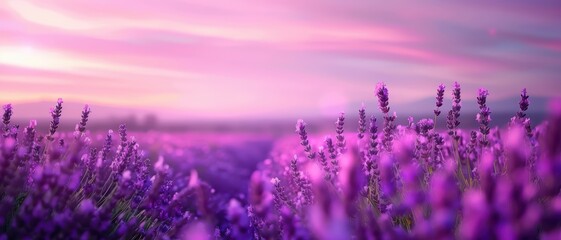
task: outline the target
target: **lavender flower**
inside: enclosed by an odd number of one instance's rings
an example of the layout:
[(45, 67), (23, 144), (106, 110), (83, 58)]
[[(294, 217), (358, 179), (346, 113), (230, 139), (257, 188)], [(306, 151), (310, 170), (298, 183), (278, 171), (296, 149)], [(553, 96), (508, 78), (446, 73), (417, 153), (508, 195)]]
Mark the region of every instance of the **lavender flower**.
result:
[(435, 132), (432, 138), (434, 139), (433, 158), (434, 159), (432, 163), (434, 168), (437, 169), (441, 167), (444, 160), (443, 153), (442, 151), (444, 143), (444, 139), (440, 134)]
[(366, 115), (365, 107), (364, 106), (364, 102), (359, 110), (358, 130), (358, 138), (361, 139), (363, 138), (367, 128)]
[(378, 136), (378, 132), (377, 134), (378, 129), (376, 123), (377, 120), (375, 116), (373, 114), (370, 119), (369, 134), (370, 132), (370, 140), (369, 145), (368, 152), (370, 156), (374, 156), (378, 154), (378, 142), (377, 140)]
[(376, 89), (376, 94), (378, 98), (379, 106), (379, 107), (382, 112), (383, 113), (387, 115), (390, 109), (389, 104), (389, 98), (388, 89), (387, 89), (385, 84), (381, 82), (377, 84)]
[(86, 104), (83, 109), (80, 122), (76, 125), (75, 131), (75, 135), (78, 139), (81, 135), (82, 136), (86, 129), (86, 125), (88, 121), (89, 115), (91, 111), (89, 106)]
[(477, 114), (476, 120), (479, 122), (480, 126), (480, 131), (482, 135), (481, 143), (483, 146), (487, 146), (488, 142), (487, 137), (490, 131), (489, 124), (491, 120), (490, 114), (491, 114), (489, 107), (485, 107), (481, 109), (480, 108), (480, 113)]
[(326, 180), (330, 180), (331, 178), (331, 172), (327, 158), (324, 151), (324, 147), (322, 146), (321, 145), (318, 149), (319, 160), (324, 172), (325, 176), (324, 176)]
[(119, 127), (119, 134), (121, 142), (120, 146), (123, 148), (126, 147), (127, 143), (127, 129), (125, 124), (121, 124)]
[(461, 90), (460, 86), (456, 81), (454, 84), (453, 96), (452, 109), (448, 114), (447, 121), (447, 126), (449, 130), (449, 133), (456, 141), (460, 138), (457, 134), (456, 128), (459, 126), (460, 122), (459, 120), (461, 107)]
[(371, 116), (370, 120), (370, 124), (369, 131), (370, 135), (368, 147), (365, 158), (364, 165), (365, 174), (367, 178), (368, 184), (368, 191), (367, 195), (377, 206), (380, 201), (379, 197), (380, 187), (380, 171), (378, 165), (378, 143), (377, 138), (378, 136), (375, 116)]
[(386, 151), (391, 152), (392, 150), (394, 134), (396, 127), (394, 123), (395, 120), (397, 116), (395, 112), (392, 116), (386, 114), (384, 117), (384, 122), (383, 137), (382, 142), (384, 147)]
[(480, 90), (479, 88), (479, 93), (477, 98), (480, 110), (481, 111), (477, 114), (476, 119), (480, 125), (480, 131), (482, 135), (481, 143), (484, 147), (488, 145), (487, 135), (488, 135), (490, 131), (489, 124), (491, 120), (490, 114), (491, 114), (489, 107), (487, 107), (486, 102), (487, 97), (489, 92), (485, 89), (481, 88)]
[(440, 84), (437, 89), (436, 103), (436, 107), (434, 111), (435, 117), (439, 116), (441, 112), (440, 109), (441, 106), (442, 108), (443, 102), (445, 89), (445, 85), (441, 84)]
[(306, 123), (301, 119), (300, 118), (297, 122), (296, 127), (296, 132), (300, 137), (301, 142), (299, 143), (304, 147), (304, 151), (307, 153), (307, 157), (312, 160), (315, 158), (315, 152), (312, 151), (312, 148), (309, 142), (308, 137), (306, 130)]
[(336, 122), (335, 123), (336, 127), (336, 131), (337, 135), (336, 134), (337, 144), (338, 150), (343, 153), (344, 151), (345, 153), (345, 147), (346, 143), (345, 139), (343, 135), (344, 129), (344, 119), (345, 121), (344, 113), (341, 113)]
[(37, 122), (36, 120), (30, 120), (28, 127), (27, 126), (24, 130), (25, 136), (24, 146), (30, 147), (29, 148), (28, 153), (32, 152), (31, 151), (31, 148), (35, 140), (35, 138)]
[(11, 104), (7, 104), (3, 106), (4, 112), (2, 119), (2, 121), (4, 125), (3, 129), (4, 131), (3, 136), (6, 137), (9, 135), (10, 129), (10, 125), (9, 127), (11, 117), (13, 113), (13, 109)]
[(524, 88), (521, 92), (521, 99), (519, 103), (519, 107), (520, 109), (516, 114), (511, 120), (511, 125), (514, 123), (521, 125), (525, 128), (527, 136), (531, 138), (533, 134), (532, 129), (531, 122), (529, 118), (527, 117), (526, 112), (528, 110), (529, 104), (529, 97), (527, 94), (526, 88)]
[(520, 119), (526, 118), (526, 113), (524, 113), (528, 110), (529, 104), (529, 95), (528, 97), (526, 88), (523, 88), (521, 92), (521, 99), (519, 103), (520, 112), (519, 110), (517, 113), (517, 118)]
[(331, 166), (332, 174), (333, 176), (337, 176), (339, 171), (339, 163), (337, 158), (339, 153), (337, 151), (330, 136), (326, 136), (325, 139), (325, 143), (327, 147), (331, 161)]
[(376, 96), (377, 94), (380, 109), (384, 115), (384, 133), (383, 144), (386, 151), (391, 152), (393, 137), (394, 132), (396, 127), (393, 122), (395, 121), (396, 117), (395, 111), (392, 117), (388, 113), (390, 109), (389, 104), (389, 97), (388, 90), (384, 83), (378, 83), (376, 87)]
[(63, 101), (60, 97), (57, 101), (57, 103), (54, 108), (51, 109), (50, 112), (52, 119), (51, 123), (50, 124), (49, 134), (47, 137), (48, 140), (53, 141), (54, 139), (53, 135), (54, 135), (59, 125), (62, 111), (62, 105)]
[(297, 186), (299, 193), (299, 197), (300, 195), (302, 199), (300, 199), (297, 201), (303, 205), (307, 205), (311, 203), (312, 202), (310, 190), (307, 182), (303, 177), (301, 172), (299, 171), (298, 166), (298, 157), (299, 156), (295, 155), (291, 162), (290, 166), (292, 177), (292, 179), (293, 183)]
[(460, 113), (461, 107), (461, 87), (459, 83), (457, 82), (454, 83), (453, 98), (453, 102), (452, 107), (456, 114), (458, 114), (456, 117), (457, 119), (459, 116), (459, 111)]
[(480, 88), (478, 92), (478, 94), (477, 101), (480, 109), (486, 107), (486, 100), (489, 93), (487, 92), (489, 91), (483, 88)]
[(432, 119), (421, 119), (416, 126), (416, 132), (418, 135), (416, 142), (417, 149), (415, 154), (417, 159), (420, 160), (420, 164), (423, 164), (431, 168), (431, 172), (434, 167), (435, 167), (430, 160), (431, 154), (431, 132), (434, 128), (434, 123)]

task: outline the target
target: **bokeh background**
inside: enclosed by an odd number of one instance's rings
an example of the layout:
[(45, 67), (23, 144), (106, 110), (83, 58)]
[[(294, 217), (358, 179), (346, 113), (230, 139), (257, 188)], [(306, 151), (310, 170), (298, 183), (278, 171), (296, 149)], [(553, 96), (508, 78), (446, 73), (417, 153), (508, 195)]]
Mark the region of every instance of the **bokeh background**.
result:
[[(63, 119), (78, 119), (84, 103), (92, 105), (92, 127), (119, 121), (138, 129), (165, 128), (169, 129), (252, 130), (274, 129), (292, 133), (293, 124), (298, 117), (331, 125), (339, 112), (344, 111), (352, 119), (363, 101), (369, 114), (377, 113), (374, 91), (377, 82), (384, 81), (390, 90), (390, 104), (402, 123), (410, 115), (417, 118), (432, 115), (436, 85), (443, 83), (450, 89), (454, 81), (460, 82), (463, 90), (464, 106), (464, 124), (475, 124), (477, 88), (484, 87), (490, 90), (489, 105), (493, 112), (493, 124), (503, 125), (516, 112), (519, 91), (525, 86), (531, 96), (530, 114), (539, 121), (550, 98), (560, 96), (561, 52), (561, 3), (557, 1), (460, 2), (456, 1), (280, 1), (149, 1), (3, 0), (0, 5), (0, 103), (14, 103), (15, 119), (49, 119), (48, 110), (60, 96), (66, 101)], [(450, 107), (450, 90), (444, 105), (445, 113)]]

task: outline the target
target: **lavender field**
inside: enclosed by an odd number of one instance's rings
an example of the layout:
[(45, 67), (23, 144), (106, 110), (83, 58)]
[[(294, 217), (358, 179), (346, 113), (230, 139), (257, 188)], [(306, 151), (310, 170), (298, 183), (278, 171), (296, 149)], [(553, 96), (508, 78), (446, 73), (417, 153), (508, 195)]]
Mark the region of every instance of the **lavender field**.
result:
[[(532, 106), (526, 88), (521, 91), (517, 112), (513, 112), (511, 120), (500, 127), (490, 127), (492, 111), (487, 105), (488, 90), (480, 89), (476, 98), (480, 112), (471, 117), (480, 125), (477, 129), (463, 128), (459, 120), (464, 97), (458, 82), (447, 88), (442, 84), (436, 88), (434, 109), (427, 109), (434, 117), (416, 120), (409, 116), (407, 125), (396, 125), (397, 114), (392, 111), (389, 91), (385, 84), (380, 83), (375, 87), (378, 109), (358, 108), (358, 128), (350, 130), (344, 113), (334, 115), (335, 124), (330, 132), (307, 133), (314, 127), (303, 120), (296, 121), (295, 133), (276, 135), (265, 133), (185, 133), (160, 131), (130, 132), (125, 124), (117, 125), (115, 129), (102, 132), (88, 130), (88, 122), (96, 113), (86, 104), (74, 132), (62, 132), (57, 129), (64, 118), (64, 102), (60, 98), (50, 111), (52, 118), (47, 132), (37, 130), (38, 121), (32, 120), (25, 126), (14, 125), (10, 120), (18, 111), (10, 104), (4, 105), (0, 163), (0, 239), (539, 239), (559, 239), (561, 235), (561, 104), (552, 101), (548, 120), (534, 124), (526, 111)], [(443, 101), (451, 101), (451, 109), (443, 109)]]
[(0, 240), (68, 239), (73, 240), (410, 240), (476, 240), (561, 239), (561, 0), (461, 1), (286, 0), (280, 1), (229, 0), (0, 0), (0, 229)]

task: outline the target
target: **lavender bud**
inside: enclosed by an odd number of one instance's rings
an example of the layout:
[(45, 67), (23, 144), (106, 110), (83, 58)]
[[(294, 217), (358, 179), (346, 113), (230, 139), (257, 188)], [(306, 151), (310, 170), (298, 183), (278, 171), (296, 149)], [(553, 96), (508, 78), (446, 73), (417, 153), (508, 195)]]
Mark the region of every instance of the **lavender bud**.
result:
[(384, 117), (384, 122), (383, 137), (382, 142), (384, 147), (386, 151), (391, 152), (392, 150), (394, 134), (396, 127), (396, 126), (394, 122), (396, 118), (397, 117), (395, 111), (394, 114), (390, 116), (390, 115), (386, 114)]
[(299, 143), (303, 146), (308, 158), (313, 160), (315, 157), (315, 152), (312, 151), (312, 148), (309, 142), (306, 130), (305, 128), (306, 124), (302, 119), (297, 120), (296, 128), (296, 132), (300, 137), (301, 142)]
[(483, 137), (481, 141), (482, 145), (485, 146), (488, 144), (487, 135), (488, 135), (490, 131), (489, 124), (491, 120), (490, 116), (491, 112), (489, 108), (489, 107), (484, 106), (486, 107), (484, 107), (480, 109), (480, 113), (477, 114), (476, 119), (480, 125), (480, 131)]
[(80, 122), (76, 125), (76, 130), (75, 134), (78, 136), (80, 136), (84, 133), (86, 129), (86, 125), (88, 121), (89, 115), (91, 111), (89, 106), (86, 104), (83, 109)]
[(370, 125), (369, 129), (370, 137), (370, 142), (368, 152), (370, 156), (373, 156), (378, 154), (378, 143), (377, 139), (378, 135), (377, 133), (378, 129), (376, 123), (376, 119), (374, 115), (372, 115), (370, 119)]
[(457, 140), (460, 138), (457, 134), (456, 128), (459, 126), (460, 122), (459, 120), (461, 107), (461, 90), (460, 85), (456, 82), (455, 81), (454, 86), (452, 104), (452, 110), (449, 111), (447, 118), (447, 127), (449, 130), (449, 134)]
[(9, 125), (11, 117), (13, 113), (13, 109), (11, 104), (7, 104), (3, 106), (4, 112), (2, 119), (3, 120), (4, 128), (3, 127), (4, 133), (4, 137), (6, 137), (9, 135), (10, 131), (10, 127)]
[(527, 95), (527, 91), (525, 87), (521, 92), (521, 99), (519, 103), (520, 110), (523, 112), (527, 111), (529, 106), (529, 99), (528, 101), (529, 96)]
[(358, 138), (361, 139), (363, 138), (367, 128), (366, 115), (364, 104), (364, 102), (359, 110), (358, 130)]
[(343, 135), (344, 129), (344, 119), (345, 121), (344, 113), (341, 113), (336, 122), (335, 123), (336, 127), (336, 131), (337, 135), (336, 134), (337, 144), (338, 149), (341, 153), (345, 152), (345, 147), (346, 143), (345, 139)]
[(125, 124), (121, 124), (119, 127), (119, 133), (121, 140), (121, 146), (124, 148), (127, 144), (127, 129)]
[(322, 146), (321, 145), (318, 149), (318, 152), (319, 160), (325, 174), (325, 178), (326, 180), (330, 180), (331, 178), (331, 170), (328, 164), (327, 158), (324, 151), (324, 147)]
[(339, 163), (337, 158), (339, 153), (337, 151), (330, 136), (326, 136), (325, 141), (329, 154), (329, 156), (331, 160), (331, 168), (333, 176), (337, 176), (339, 171)]
[(440, 84), (437, 89), (436, 104), (436, 109), (434, 110), (435, 116), (439, 116), (441, 112), (440, 109), (440, 108), (443, 104), (444, 95), (445, 89), (445, 85), (441, 84)]
[(62, 105), (63, 101), (60, 97), (57, 101), (57, 103), (54, 108), (50, 110), (50, 115), (51, 113), (52, 120), (50, 124), (49, 134), (47, 137), (48, 140), (53, 141), (54, 139), (53, 135), (54, 135), (59, 125), (62, 111)]
[(377, 84), (376, 89), (376, 94), (378, 98), (379, 106), (380, 110), (385, 114), (387, 114), (388, 113), (390, 109), (389, 104), (389, 98), (388, 89), (387, 89), (385, 84), (381, 82)]
[(516, 114), (516, 115), (511, 121), (511, 123), (515, 123), (523, 125), (526, 129), (528, 137), (532, 135), (532, 129), (530, 124), (525, 121), (529, 119), (527, 116), (526, 111), (528, 110), (529, 104), (529, 97), (527, 94), (526, 88), (524, 88), (521, 92), (521, 99), (519, 103), (519, 107), (520, 109)]
[(480, 109), (486, 107), (486, 100), (489, 93), (487, 92), (489, 91), (483, 88), (480, 88), (478, 92), (477, 103), (478, 101), (479, 107)]

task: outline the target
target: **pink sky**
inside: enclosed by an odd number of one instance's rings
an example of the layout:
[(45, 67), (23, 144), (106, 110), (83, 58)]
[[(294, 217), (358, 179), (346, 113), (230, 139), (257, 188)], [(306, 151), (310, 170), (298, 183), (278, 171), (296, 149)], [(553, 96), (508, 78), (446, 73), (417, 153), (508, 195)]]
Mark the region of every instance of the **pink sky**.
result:
[(515, 96), (523, 86), (534, 96), (548, 97), (559, 96), (561, 78), (561, 4), (548, 1), (527, 3), (518, 0), (505, 2), (469, 1), (471, 5), (454, 1), (337, 1), (323, 0), (301, 1), (206, 1), (66, 0), (4, 0), (0, 6), (0, 102), (54, 101), (59, 97), (72, 102), (150, 109), (166, 109), (164, 119), (174, 119), (184, 117), (224, 119), (310, 115), (334, 114), (341, 110), (354, 109), (364, 100), (372, 108), (375, 104), (373, 91), (377, 82), (385, 81), (390, 89), (390, 102), (402, 104), (432, 97), (436, 87), (441, 82), (449, 86), (455, 80), (463, 84), (465, 97), (475, 97), (479, 87), (487, 87), (491, 93), (490, 100)]

